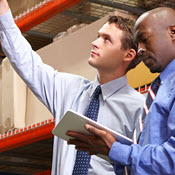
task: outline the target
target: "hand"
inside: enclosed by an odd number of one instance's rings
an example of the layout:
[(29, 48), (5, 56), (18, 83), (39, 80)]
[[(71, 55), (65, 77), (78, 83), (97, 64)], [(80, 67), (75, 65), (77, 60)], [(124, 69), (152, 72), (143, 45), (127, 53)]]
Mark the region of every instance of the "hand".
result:
[(9, 4), (8, 6), (7, 0), (0, 0), (0, 15), (2, 15), (6, 13), (9, 9)]
[(84, 126), (88, 131), (92, 133), (94, 135), (87, 135), (79, 133), (69, 131), (67, 134), (68, 135), (75, 138), (76, 139), (70, 139), (68, 142), (68, 144), (72, 144), (76, 146), (76, 149), (84, 151), (87, 151), (89, 155), (101, 154), (106, 155), (108, 156), (109, 154), (110, 149), (112, 145), (116, 140), (111, 134), (103, 130), (98, 129), (88, 124)]

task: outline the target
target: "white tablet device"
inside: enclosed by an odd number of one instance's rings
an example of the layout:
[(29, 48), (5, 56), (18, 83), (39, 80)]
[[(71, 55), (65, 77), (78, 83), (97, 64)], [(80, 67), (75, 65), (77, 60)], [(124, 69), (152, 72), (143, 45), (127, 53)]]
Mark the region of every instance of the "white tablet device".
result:
[[(73, 131), (86, 134), (91, 134), (91, 133), (87, 131), (84, 127), (85, 124), (89, 124), (101, 129), (105, 130), (111, 133), (120, 143), (130, 145), (134, 142), (129, 138), (102, 125), (92, 120), (87, 117), (72, 110), (68, 110), (66, 113), (57, 125), (53, 130), (52, 133), (60, 138), (65, 140), (68, 141), (71, 137), (66, 135), (66, 132), (69, 131)], [(104, 155), (98, 154), (97, 155), (97, 156), (107, 161), (111, 162), (109, 159), (109, 157)]]
[(89, 124), (98, 128), (101, 129), (105, 130), (111, 133), (117, 140), (119, 142), (123, 144), (131, 145), (133, 142), (131, 139), (119, 133), (112, 130), (111, 129), (104, 126), (83, 115), (76, 112), (72, 110), (68, 110), (66, 113), (57, 125), (53, 130), (52, 133), (60, 138), (65, 140), (67, 141), (72, 137), (67, 136), (66, 133), (68, 131), (73, 131), (86, 134), (91, 134), (91, 133), (87, 131), (84, 127), (85, 124)]

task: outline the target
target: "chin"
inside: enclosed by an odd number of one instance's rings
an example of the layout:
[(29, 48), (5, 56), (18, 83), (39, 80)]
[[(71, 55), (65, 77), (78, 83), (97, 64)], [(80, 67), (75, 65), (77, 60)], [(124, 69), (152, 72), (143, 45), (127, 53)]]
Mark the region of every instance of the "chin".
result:
[(92, 68), (97, 68), (97, 65), (90, 62), (88, 62), (90, 66), (94, 67)]
[(92, 61), (93, 63), (93, 58), (91, 57), (89, 57), (88, 62), (90, 65), (91, 63)]
[(149, 68), (151, 73), (158, 73), (162, 72), (162, 69), (158, 68), (151, 68), (153, 69)]
[(155, 70), (150, 70), (151, 73), (159, 73)]
[(95, 68), (96, 68), (96, 65), (94, 60), (92, 59), (94, 58), (89, 58), (88, 62), (89, 64), (90, 65)]

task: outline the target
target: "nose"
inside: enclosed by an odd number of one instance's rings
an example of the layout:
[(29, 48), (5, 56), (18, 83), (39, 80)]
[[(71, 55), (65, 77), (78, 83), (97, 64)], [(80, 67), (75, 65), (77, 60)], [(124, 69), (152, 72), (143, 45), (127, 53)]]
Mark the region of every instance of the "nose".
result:
[(139, 56), (142, 56), (146, 50), (147, 49), (143, 46), (145, 45), (139, 44), (138, 47), (138, 52), (137, 52)]
[(141, 48), (139, 48), (138, 51), (138, 55), (143, 55), (143, 54), (145, 51), (145, 49)]
[(95, 40), (92, 42), (92, 47), (95, 48), (99, 48), (98, 40), (99, 38)]

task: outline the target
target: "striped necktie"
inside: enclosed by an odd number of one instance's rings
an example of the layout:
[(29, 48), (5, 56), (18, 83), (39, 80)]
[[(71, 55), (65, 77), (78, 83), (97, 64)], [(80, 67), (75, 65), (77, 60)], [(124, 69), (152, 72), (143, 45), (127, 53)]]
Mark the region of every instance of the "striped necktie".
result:
[[(91, 156), (88, 155), (87, 152), (82, 151), (78, 150), (77, 151), (76, 158), (74, 167), (72, 175), (84, 175), (88, 174), (89, 165)], [(93, 120), (97, 121), (98, 114), (99, 108), (99, 96), (101, 93), (101, 87), (102, 86), (98, 85), (94, 92), (92, 96), (92, 98), (84, 115), (92, 119)]]
[(142, 116), (140, 116), (139, 121), (139, 126), (137, 126), (135, 132), (137, 132), (133, 135), (135, 135), (135, 140), (137, 140), (133, 142), (137, 143), (139, 140), (139, 138), (142, 131), (143, 125), (144, 122), (148, 113), (150, 107), (155, 98), (156, 95), (159, 87), (160, 85), (160, 77), (158, 76), (152, 83), (148, 91), (147, 97), (145, 102), (144, 105), (144, 109), (142, 113)]

